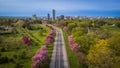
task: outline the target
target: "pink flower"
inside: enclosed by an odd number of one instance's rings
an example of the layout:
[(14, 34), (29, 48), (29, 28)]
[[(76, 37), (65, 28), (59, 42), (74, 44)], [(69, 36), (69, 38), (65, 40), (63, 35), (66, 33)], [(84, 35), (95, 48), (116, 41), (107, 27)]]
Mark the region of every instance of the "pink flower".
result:
[(55, 23), (56, 24), (52, 24), (55, 26), (59, 26), (59, 24)]
[(46, 45), (42, 46), (41, 50), (42, 49), (43, 50), (47, 50), (47, 48)]
[(74, 42), (73, 38), (70, 34), (70, 36), (68, 36), (68, 39), (69, 45), (72, 45)]
[(50, 32), (50, 34), (54, 34), (54, 29), (51, 29)]
[(30, 41), (25, 35), (22, 39), (22, 40), (25, 44), (29, 44)]
[(53, 38), (53, 37), (54, 36), (51, 35), (47, 36), (45, 41), (48, 43), (52, 42)]
[(78, 51), (80, 47), (78, 44), (74, 43), (74, 40), (72, 36), (70, 34), (68, 37), (69, 46), (71, 47), (71, 50), (76, 51)]
[(32, 57), (33, 65), (32, 63), (32, 68), (39, 68), (39, 67), (42, 63), (43, 65), (47, 58), (47, 47), (45, 45), (43, 46), (36, 52), (35, 56)]
[(53, 41), (54, 29), (55, 28), (50, 27), (51, 31), (50, 29), (50, 33), (46, 38), (45, 42), (48, 43), (52, 42)]
[(40, 54), (36, 55), (32, 57), (32, 61), (35, 62), (40, 59), (40, 57), (43, 55), (38, 55)]
[(32, 68), (39, 68), (40, 66), (40, 62), (41, 64), (40, 60), (38, 60), (32, 64)]
[(66, 27), (62, 28), (67, 32), (68, 32), (68, 28)]
[(75, 51), (79, 50), (79, 48), (80, 48), (78, 44), (73, 44), (71, 48), (74, 52)]
[(50, 34), (47, 36), (45, 41), (47, 42), (45, 43), (49, 43), (53, 41), (53, 39), (54, 29), (51, 28)]

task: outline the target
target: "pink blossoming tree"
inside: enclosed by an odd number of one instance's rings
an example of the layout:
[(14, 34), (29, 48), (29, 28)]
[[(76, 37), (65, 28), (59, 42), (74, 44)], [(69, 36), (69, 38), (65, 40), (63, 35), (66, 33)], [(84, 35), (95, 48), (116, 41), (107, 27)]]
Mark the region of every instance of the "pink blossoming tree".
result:
[(68, 28), (66, 27), (62, 28), (67, 32), (68, 32)]
[(44, 64), (47, 58), (48, 52), (47, 54), (47, 49), (46, 45), (45, 45), (41, 47), (32, 58), (33, 64), (32, 63), (32, 68), (39, 68), (40, 66), (40, 65)]
[(77, 43), (74, 43), (74, 40), (72, 36), (70, 34), (68, 37), (69, 46), (71, 47), (71, 50), (76, 51), (78, 51), (80, 47)]

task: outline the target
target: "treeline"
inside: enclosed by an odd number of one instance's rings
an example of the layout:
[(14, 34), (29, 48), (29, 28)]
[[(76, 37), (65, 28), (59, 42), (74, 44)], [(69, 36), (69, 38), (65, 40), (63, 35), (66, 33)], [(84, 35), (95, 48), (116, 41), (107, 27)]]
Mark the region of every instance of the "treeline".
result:
[[(19, 21), (23, 21), (24, 23), (24, 24), (29, 23), (34, 23), (32, 24), (38, 23), (36, 24), (40, 23), (41, 25), (42, 21), (41, 19), (32, 20), (34, 19), (28, 18), (23, 19), (17, 18), (0, 18), (0, 25), (10, 26), (14, 26), (16, 22), (17, 23)], [(26, 22), (27, 23), (25, 23), (25, 22)]]

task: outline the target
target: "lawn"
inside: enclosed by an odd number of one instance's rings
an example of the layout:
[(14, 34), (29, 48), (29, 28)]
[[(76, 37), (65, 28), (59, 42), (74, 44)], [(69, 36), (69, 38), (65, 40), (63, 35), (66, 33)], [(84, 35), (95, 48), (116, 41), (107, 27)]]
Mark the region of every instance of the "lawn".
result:
[[(49, 31), (51, 30), (47, 27), (43, 25), (37, 24), (34, 25), (35, 29), (36, 27), (39, 29), (34, 30), (22, 29), (20, 29), (20, 32), (16, 34), (12, 34), (4, 35), (0, 36), (2, 37), (1, 40), (3, 41), (0, 41), (0, 53), (1, 57), (6, 57), (4, 56), (8, 57), (9, 61), (8, 59), (8, 62), (0, 64), (0, 68), (31, 68), (32, 61), (31, 59), (39, 48), (44, 44), (45, 39), (48, 34), (49, 36)], [(23, 43), (21, 39), (22, 39), (22, 34), (27, 35), (27, 38), (28, 36), (31, 40), (32, 38), (32, 41), (30, 45), (30, 51), (28, 54), (27, 49), (27, 45)], [(48, 47), (48, 59), (45, 65), (43, 65), (43, 68), (48, 68), (50, 62), (51, 54), (52, 54), (53, 44), (50, 44)], [(41, 31), (40, 31), (39, 27), (45, 30), (46, 31), (42, 33), (42, 34), (41, 36)], [(1, 51), (4, 46), (5, 50), (6, 51)], [(13, 60), (10, 60), (11, 59)]]

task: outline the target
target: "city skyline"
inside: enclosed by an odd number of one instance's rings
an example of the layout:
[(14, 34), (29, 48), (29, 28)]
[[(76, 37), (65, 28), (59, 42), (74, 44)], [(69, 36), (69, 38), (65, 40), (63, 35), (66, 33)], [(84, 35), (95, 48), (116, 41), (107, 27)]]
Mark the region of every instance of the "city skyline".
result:
[(118, 0), (99, 0), (101, 1), (95, 0), (19, 0), (21, 1), (17, 0), (0, 0), (0, 16), (33, 16), (31, 15), (35, 14), (40, 17), (41, 16), (47, 16), (48, 12), (52, 18), (52, 9), (55, 9), (56, 11), (56, 16), (62, 15), (69, 16), (107, 16), (120, 17), (120, 10), (119, 5), (120, 7), (120, 1)]

